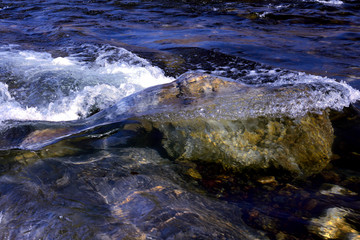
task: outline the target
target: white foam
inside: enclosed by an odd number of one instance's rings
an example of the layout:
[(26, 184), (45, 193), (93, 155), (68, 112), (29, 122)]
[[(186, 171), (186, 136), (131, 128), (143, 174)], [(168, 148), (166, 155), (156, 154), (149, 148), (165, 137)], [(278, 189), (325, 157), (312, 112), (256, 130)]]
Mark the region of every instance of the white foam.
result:
[(330, 5), (342, 5), (343, 3), (343, 1), (339, 0), (314, 0), (314, 2), (323, 3), (321, 4)]
[[(22, 120), (35, 120), (62, 121), (75, 120), (118, 103), (119, 107), (118, 112), (128, 109), (119, 101), (123, 98), (148, 87), (173, 81), (173, 78), (166, 77), (161, 69), (153, 66), (145, 60), (124, 49), (106, 46), (102, 47), (88, 46), (83, 47), (79, 53), (64, 57), (53, 58), (50, 53), (19, 50), (14, 46), (2, 46), (0, 52), (0, 122), (11, 119)], [(221, 109), (218, 115), (226, 114), (230, 117), (244, 117), (264, 115), (286, 115), (294, 117), (311, 112), (319, 112), (327, 108), (341, 110), (360, 99), (360, 92), (344, 82), (338, 82), (333, 79), (302, 73), (285, 71), (278, 69), (265, 69), (259, 68), (248, 72), (248, 75), (243, 77), (243, 81), (256, 87), (279, 89), (288, 86), (295, 88), (299, 86), (300, 91), (294, 91), (290, 97), (284, 94), (282, 98), (277, 98), (277, 93), (269, 94), (264, 98), (246, 100), (241, 109), (232, 102), (222, 102)], [(85, 60), (87, 56), (95, 58), (91, 61)], [(300, 90), (307, 87), (306, 93)], [(140, 103), (144, 105), (149, 103)]]
[[(327, 100), (331, 102), (337, 103), (337, 105), (334, 104), (327, 106), (332, 108), (341, 110), (344, 107), (348, 107), (350, 104), (360, 100), (360, 91), (353, 88), (344, 81), (339, 82), (334, 79), (326, 77), (319, 76), (308, 74), (301, 72), (293, 72), (280, 76), (277, 81), (270, 84), (276, 86), (280, 86), (286, 84), (296, 84), (294, 85), (302, 84), (306, 84), (314, 86), (313, 92), (317, 93), (320, 91), (321, 95), (328, 96)], [(338, 95), (336, 99), (334, 95)]]
[(40, 112), (38, 112), (36, 108), (28, 108), (26, 107), (24, 108), (17, 102), (12, 98), (8, 90), (8, 86), (7, 85), (0, 82), (0, 122), (11, 119), (17, 120), (42, 118), (42, 116)]
[(273, 81), (261, 84), (255, 84), (255, 86), (260, 87), (282, 88), (287, 86), (296, 89), (298, 85), (301, 89), (305, 85), (307, 89), (306, 93), (302, 91), (294, 92), (290, 99), (287, 97), (283, 103), (280, 99), (268, 104), (267, 110), (270, 115), (277, 112), (294, 116), (303, 115), (309, 112), (320, 112), (325, 109), (329, 108), (334, 110), (341, 111), (344, 107), (348, 107), (352, 104), (360, 100), (360, 91), (353, 88), (345, 82), (339, 82), (333, 79), (326, 77), (317, 76), (300, 72), (293, 72), (283, 73), (272, 70), (267, 71), (265, 70), (259, 70), (260, 74), (256, 75), (253, 71), (248, 74), (255, 79), (255, 82), (262, 77), (273, 77)]
[(147, 87), (172, 81), (174, 78), (166, 77), (161, 69), (153, 66), (147, 61), (124, 49), (106, 46), (101, 47), (91, 46), (83, 46), (84, 49), (91, 48), (95, 60), (91, 62), (85, 60), (76, 53), (67, 57), (59, 57), (53, 58), (50, 53), (22, 50), (13, 44), (7, 46), (0, 46), (0, 78), (0, 94), (0, 122), (6, 120), (36, 120), (61, 121), (74, 120), (88, 115), (93, 111), (99, 110), (109, 107), (122, 98)]
[(255, 13), (261, 18), (265, 18), (267, 14), (272, 13), (270, 12), (264, 12), (262, 13)]
[(333, 5), (342, 5), (343, 3), (343, 1), (339, 0), (319, 0), (317, 1), (324, 4)]
[[(289, 89), (304, 89), (304, 91), (293, 92), (291, 97), (282, 96), (282, 99), (273, 98), (269, 103), (263, 102), (259, 99), (256, 100), (257, 107), (246, 110), (242, 110), (242, 116), (250, 116), (284, 114), (294, 117), (305, 114), (309, 112), (314, 112), (318, 113), (327, 108), (341, 111), (344, 107), (348, 107), (352, 104), (360, 100), (360, 91), (351, 87), (348, 83), (343, 81), (339, 82), (331, 78), (313, 75), (300, 72), (278, 69), (279, 68), (272, 69), (259, 67), (259, 68), (249, 70), (244, 74), (244, 69), (232, 69), (231, 71), (234, 76), (239, 76), (236, 80), (254, 87), (264, 88), (285, 88), (289, 85)], [(223, 72), (218, 70), (211, 73), (215, 74), (226, 75), (228, 71)], [(270, 95), (267, 96), (271, 99)]]
[(69, 59), (67, 58), (62, 57), (58, 57), (54, 59), (53, 58), (52, 63), (55, 65), (64, 66), (68, 66), (75, 65), (75, 63)]
[(0, 82), (0, 104), (6, 103), (7, 102), (12, 99), (12, 98), (9, 92), (8, 91), (8, 86), (5, 84)]
[[(149, 89), (148, 91), (133, 95), (119, 102), (107, 112), (106, 119), (111, 120), (128, 113), (137, 114), (145, 114), (148, 119), (161, 119), (165, 121), (177, 121), (177, 119), (191, 119), (200, 117), (210, 119), (222, 119), (233, 120), (253, 118), (262, 116), (271, 117), (288, 117), (295, 118), (302, 117), (309, 113), (313, 113), (322, 114), (324, 110), (328, 108), (341, 111), (344, 107), (348, 107), (350, 104), (360, 100), (360, 92), (343, 82), (337, 82), (332, 79), (300, 73), (291, 73), (279, 75), (279, 71), (271, 71), (267, 74), (276, 74), (277, 78), (272, 83), (256, 84), (246, 84), (242, 87), (234, 88), (234, 91), (226, 91), (223, 96), (220, 92), (215, 98), (211, 93), (208, 99), (206, 96), (193, 104), (185, 105), (170, 102), (166, 105), (160, 104), (157, 95), (158, 88)], [(185, 79), (204, 73), (189, 72), (190, 75), (184, 75)], [(254, 78), (257, 77), (256, 71), (250, 73)]]

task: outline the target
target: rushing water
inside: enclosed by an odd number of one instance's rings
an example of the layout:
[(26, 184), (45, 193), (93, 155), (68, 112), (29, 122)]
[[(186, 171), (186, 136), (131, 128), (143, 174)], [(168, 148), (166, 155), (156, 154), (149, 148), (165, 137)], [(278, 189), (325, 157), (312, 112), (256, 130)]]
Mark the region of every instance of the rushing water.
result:
[[(165, 1), (161, 0), (95, 1), (3, 1), (0, 6), (0, 239), (311, 239), (332, 238), (312, 226), (332, 215), (347, 221), (335, 226), (341, 233), (337, 238), (358, 239), (360, 228), (360, 168), (360, 140), (360, 2), (353, 0), (240, 1)], [(135, 94), (154, 85), (172, 82), (182, 74), (190, 71), (205, 72), (243, 83), (250, 87), (285, 90), (289, 85), (312, 90), (306, 94), (299, 91), (285, 99), (277, 99), (276, 95), (256, 100), (255, 105), (242, 106), (241, 111), (229, 102), (221, 102), (222, 112), (217, 116), (204, 117), (240, 118), (269, 115), (295, 117), (332, 108), (332, 122), (336, 137), (333, 148), (334, 156), (331, 164), (323, 172), (306, 180), (292, 183), (244, 184), (240, 176), (211, 166), (205, 169), (198, 165), (202, 178), (189, 173), (189, 166), (174, 161), (152, 144), (142, 140), (142, 136), (121, 136), (119, 141), (125, 141), (121, 146), (97, 149), (67, 143), (73, 139), (83, 138), (82, 132), (104, 126), (106, 134), (118, 131), (124, 123), (125, 116), (135, 105), (150, 111), (155, 105), (148, 99), (141, 105), (131, 98)], [(57, 142), (56, 136), (49, 141), (25, 143), (24, 136), (39, 129), (55, 129), (70, 140)], [(156, 109), (157, 112), (173, 112), (183, 114), (177, 109)], [(101, 133), (88, 136), (86, 142), (101, 138)], [(125, 142), (128, 137), (135, 139), (136, 144)]]

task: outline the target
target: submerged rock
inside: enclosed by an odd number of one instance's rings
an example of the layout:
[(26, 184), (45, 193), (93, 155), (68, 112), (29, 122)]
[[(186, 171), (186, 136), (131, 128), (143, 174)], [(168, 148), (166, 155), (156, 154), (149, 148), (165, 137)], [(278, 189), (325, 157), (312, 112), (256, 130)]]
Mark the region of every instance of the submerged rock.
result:
[(341, 208), (335, 207), (327, 210), (325, 216), (318, 218), (312, 219), (311, 223), (309, 226), (309, 230), (315, 234), (325, 239), (349, 239), (353, 240), (360, 239), (360, 235), (351, 225), (346, 222), (346, 216), (350, 213), (346, 210)]
[(308, 115), (297, 121), (290, 119), (274, 119), (261, 117), (234, 121), (201, 119), (183, 120), (179, 120), (175, 122), (160, 122), (153, 123), (164, 135), (162, 143), (169, 155), (177, 159), (194, 161), (217, 162), (221, 164), (226, 168), (232, 168), (238, 170), (242, 170), (248, 168), (262, 170), (273, 167), (274, 168), (285, 170), (299, 176), (303, 175), (308, 176), (321, 170), (330, 162), (332, 139), (332, 130), (330, 122), (326, 114), (322, 115)]
[[(261, 86), (250, 86), (234, 81), (205, 74), (192, 73), (181, 76), (178, 80), (171, 83), (152, 87), (123, 99), (114, 106), (86, 119), (86, 124), (80, 121), (78, 129), (88, 129), (80, 136), (88, 135), (86, 143), (93, 142), (92, 146), (98, 148), (122, 146), (130, 143), (143, 142), (140, 144), (160, 145), (170, 157), (177, 160), (200, 163), (213, 163), (221, 165), (226, 169), (242, 172), (249, 170), (265, 175), (269, 174), (276, 178), (284, 173), (289, 173), (291, 177), (305, 177), (321, 171), (329, 162), (332, 154), (331, 149), (333, 141), (333, 129), (326, 108), (318, 107), (320, 100), (325, 97), (317, 95), (322, 89), (314, 89), (314, 86), (307, 84), (298, 84), (267, 87)], [(43, 130), (29, 134), (21, 145), (25, 149), (27, 144), (33, 145), (39, 139), (49, 143), (48, 136), (56, 136), (69, 133), (62, 128), (59, 130)], [(154, 131), (160, 138), (159, 144), (151, 140), (137, 141), (141, 138), (152, 138)], [(334, 87), (322, 86), (328, 91)], [(94, 127), (93, 133), (90, 129), (91, 121)], [(72, 141), (78, 141), (72, 135)]]
[(242, 208), (232, 203), (223, 202), (207, 196), (186, 182), (174, 169), (174, 164), (168, 159), (162, 158), (155, 150), (144, 148), (123, 148), (119, 149), (108, 149), (94, 153), (67, 157), (42, 160), (18, 170), (17, 174), (7, 174), (0, 177), (0, 239), (220, 239), (228, 239), (265, 240), (269, 239), (264, 231), (254, 229), (246, 225), (242, 218)]
[[(333, 138), (333, 129), (326, 110), (322, 110), (318, 113), (308, 113), (294, 117), (288, 116), (282, 113), (261, 114), (261, 110), (271, 106), (274, 102), (264, 103), (271, 99), (280, 103), (294, 97), (293, 93), (301, 91), (301, 95), (306, 95), (307, 86), (288, 87), (280, 89), (250, 87), (240, 83), (207, 75), (190, 74), (182, 77), (174, 85), (167, 85), (157, 90), (157, 106), (171, 110), (146, 113), (140, 117), (151, 121), (154, 128), (159, 130), (163, 135), (162, 146), (171, 157), (183, 161), (208, 162), (217, 163), (228, 169), (241, 171), (249, 169), (266, 173), (267, 169), (278, 169), (290, 173), (295, 177), (308, 176), (321, 171), (330, 161)], [(253, 107), (254, 112), (251, 114), (249, 107)]]

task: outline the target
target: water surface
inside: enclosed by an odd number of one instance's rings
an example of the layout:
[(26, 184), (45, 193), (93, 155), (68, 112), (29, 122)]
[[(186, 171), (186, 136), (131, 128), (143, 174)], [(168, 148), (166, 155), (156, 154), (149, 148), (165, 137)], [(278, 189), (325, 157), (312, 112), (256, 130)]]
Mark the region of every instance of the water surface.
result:
[[(0, 236), (5, 239), (268, 239), (327, 239), (310, 227), (313, 222), (331, 213), (346, 215), (346, 225), (351, 227), (338, 238), (355, 239), (359, 238), (359, 195), (360, 171), (358, 167), (360, 139), (359, 103), (360, 95), (360, 3), (354, 0), (240, 1), (99, 1), (5, 1), (0, 3)], [(242, 116), (276, 114), (292, 117), (328, 108), (332, 109), (331, 117), (336, 136), (333, 148), (334, 156), (331, 164), (323, 172), (304, 181), (272, 184), (245, 184), (240, 176), (214, 166), (190, 166), (175, 162), (152, 143), (143, 142), (141, 136), (134, 136), (137, 141), (100, 149), (75, 144), (79, 142), (92, 143), (92, 139), (102, 138), (101, 134), (80, 135), (85, 131), (116, 132), (124, 126), (129, 106), (124, 98), (152, 86), (171, 82), (187, 71), (205, 72), (238, 81), (253, 87), (276, 88), (290, 86), (306, 86), (312, 89), (310, 96), (297, 95), (287, 100), (267, 105), (263, 98), (261, 107), (242, 112)], [(22, 145), (25, 136), (34, 130), (57, 129), (62, 135), (70, 136), (70, 140), (52, 141), (37, 145)], [(117, 120), (106, 122), (92, 121), (102, 109), (110, 112)], [(132, 136), (120, 131), (121, 139), (135, 138)], [(225, 103), (222, 109), (232, 109)]]

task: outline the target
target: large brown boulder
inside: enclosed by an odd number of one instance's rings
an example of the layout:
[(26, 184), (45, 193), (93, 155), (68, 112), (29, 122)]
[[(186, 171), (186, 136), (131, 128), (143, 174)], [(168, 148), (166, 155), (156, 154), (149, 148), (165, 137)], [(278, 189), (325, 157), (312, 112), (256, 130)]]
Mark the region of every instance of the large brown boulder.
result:
[(151, 121), (154, 128), (158, 129), (163, 135), (162, 146), (171, 157), (182, 161), (209, 162), (221, 164), (224, 168), (239, 171), (250, 169), (263, 172), (267, 169), (280, 169), (296, 177), (309, 176), (322, 170), (329, 162), (332, 154), (331, 149), (333, 141), (333, 129), (326, 110), (315, 113), (298, 112), (292, 116), (290, 106), (286, 105), (287, 99), (297, 98), (295, 94), (301, 92), (302, 96), (306, 95), (309, 88), (305, 85), (276, 88), (250, 87), (240, 83), (204, 74), (187, 74), (175, 82), (155, 89), (156, 94), (150, 94), (158, 99), (156, 103), (157, 111), (146, 113), (140, 117)]
[(215, 120), (202, 118), (179, 120), (170, 122), (164, 121), (154, 121), (154, 126), (163, 133), (163, 138), (162, 143), (168, 154), (173, 157), (180, 160), (201, 161), (219, 163), (228, 169), (241, 170), (248, 168), (262, 171), (269, 168), (277, 168), (288, 171), (296, 176), (308, 176), (318, 172), (324, 168), (330, 160), (333, 137), (331, 124), (326, 113), (322, 115), (307, 115), (303, 117), (298, 121), (288, 118), (269, 118), (263, 117), (234, 120)]
[[(160, 133), (161, 137), (160, 144), (170, 157), (177, 160), (201, 163), (212, 163), (221, 165), (226, 169), (242, 172), (249, 170), (264, 174), (270, 169), (272, 175), (287, 173), (293, 177), (305, 177), (321, 171), (329, 162), (332, 154), (331, 150), (334, 136), (332, 126), (326, 109), (316, 109), (311, 107), (314, 92), (309, 85), (303, 84), (266, 87), (248, 86), (238, 82), (205, 74), (192, 73), (181, 76), (178, 80), (171, 83), (152, 87), (124, 99), (114, 106), (90, 118), (85, 120), (88, 125), (92, 120), (95, 127), (100, 122), (100, 128), (94, 128), (95, 135), (90, 130), (86, 130), (92, 137), (84, 141), (97, 148), (110, 147), (124, 144), (131, 138), (149, 138), (143, 144), (151, 143), (152, 132)], [(50, 142), (55, 138), (61, 139), (63, 135), (70, 133), (61, 129), (35, 131), (25, 138), (21, 146), (25, 148), (42, 145), (38, 142)], [(82, 127), (65, 128), (71, 132)], [(128, 131), (137, 133), (132, 135), (127, 135)], [(101, 139), (94, 138), (93, 135), (101, 137)], [(116, 131), (124, 131), (117, 135)], [(123, 122), (124, 126), (116, 122)], [(112, 129), (113, 124), (117, 130)], [(106, 135), (103, 131), (109, 131)]]

